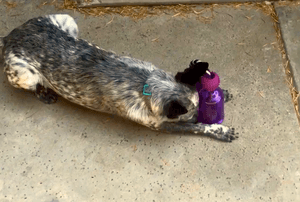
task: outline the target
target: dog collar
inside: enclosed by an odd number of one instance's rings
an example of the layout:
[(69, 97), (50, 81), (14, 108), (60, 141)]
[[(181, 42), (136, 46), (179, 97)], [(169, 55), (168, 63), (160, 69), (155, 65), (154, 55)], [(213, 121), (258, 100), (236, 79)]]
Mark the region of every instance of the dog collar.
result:
[(146, 83), (143, 88), (143, 95), (151, 95), (151, 92), (145, 92), (145, 90), (148, 91), (145, 89), (149, 87), (148, 83), (147, 85)]

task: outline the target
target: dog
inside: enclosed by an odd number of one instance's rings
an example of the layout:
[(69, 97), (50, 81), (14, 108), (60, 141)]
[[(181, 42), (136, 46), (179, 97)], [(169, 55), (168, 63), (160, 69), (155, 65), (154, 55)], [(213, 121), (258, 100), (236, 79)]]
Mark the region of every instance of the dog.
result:
[[(31, 19), (13, 30), (3, 39), (3, 49), (4, 71), (10, 84), (15, 87), (31, 91), (42, 101), (47, 104), (56, 103), (58, 95), (72, 102), (96, 111), (119, 115), (129, 119), (152, 129), (165, 132), (202, 134), (223, 141), (232, 142), (237, 136), (232, 128), (218, 124), (207, 124), (197, 123), (199, 100), (198, 94), (194, 85), (208, 68), (208, 63), (192, 61), (189, 68), (175, 76), (156, 67), (151, 63), (128, 57), (118, 55), (111, 51), (107, 51), (82, 39), (78, 38), (78, 27), (74, 19), (66, 14), (56, 14)], [(226, 101), (230, 100), (231, 96), (228, 91), (224, 91)]]

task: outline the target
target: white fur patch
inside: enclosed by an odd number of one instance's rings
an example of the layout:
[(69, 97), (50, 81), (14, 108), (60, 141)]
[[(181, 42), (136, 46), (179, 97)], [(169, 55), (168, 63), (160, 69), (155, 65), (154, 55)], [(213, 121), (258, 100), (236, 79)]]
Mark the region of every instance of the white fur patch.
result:
[(214, 131), (218, 131), (221, 127), (223, 132), (225, 135), (229, 130), (230, 129), (226, 126), (225, 126), (218, 124), (211, 124), (213, 125), (205, 126), (205, 128), (204, 133), (208, 133)]
[[(9, 54), (6, 61), (7, 61), (7, 65), (5, 69), (5, 71), (7, 74), (8, 81), (15, 87), (17, 88), (21, 88), (29, 90), (35, 90), (38, 83), (42, 84), (42, 78), (38, 71), (35, 69), (33, 65), (28, 63), (24, 60), (21, 59), (17, 57), (12, 53), (9, 53)], [(38, 64), (39, 63), (35, 62), (33, 64), (38, 65)]]
[(126, 56), (123, 56), (119, 57), (119, 59), (120, 61), (125, 63), (130, 66), (136, 67), (142, 69), (147, 69), (151, 71), (155, 70), (156, 69), (157, 69), (152, 63), (143, 61), (133, 58)]
[(194, 95), (193, 97), (192, 95), (191, 101), (197, 108), (199, 104), (199, 96), (197, 91)]
[(78, 27), (74, 19), (70, 16), (66, 14), (57, 14), (53, 15), (49, 15), (47, 16), (51, 21), (54, 25), (58, 27), (69, 34), (75, 38), (77, 38), (78, 34)]

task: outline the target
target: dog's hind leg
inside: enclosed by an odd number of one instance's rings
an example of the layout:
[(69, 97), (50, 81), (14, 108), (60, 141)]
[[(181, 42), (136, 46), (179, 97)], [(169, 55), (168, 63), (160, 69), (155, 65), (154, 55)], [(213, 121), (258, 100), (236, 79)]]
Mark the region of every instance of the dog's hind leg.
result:
[(215, 124), (209, 125), (199, 123), (195, 124), (191, 123), (172, 123), (166, 122), (162, 124), (161, 124), (159, 128), (157, 129), (166, 132), (184, 132), (188, 133), (201, 134), (222, 141), (230, 142), (238, 137), (236, 133), (235, 135), (234, 128), (230, 128), (219, 124)]
[(4, 73), (5, 71), (8, 80), (11, 85), (17, 88), (20, 88), (34, 92), (37, 97), (43, 102), (47, 104), (55, 103), (58, 97), (56, 93), (52, 90), (43, 86), (43, 81), (42, 77), (36, 69), (24, 60), (14, 56), (13, 58), (11, 54), (7, 59), (5, 63)]
[(52, 89), (48, 88), (45, 87), (39, 84), (37, 84), (35, 94), (39, 99), (41, 101), (45, 103), (46, 104), (52, 104), (56, 102), (58, 98), (58, 96)]

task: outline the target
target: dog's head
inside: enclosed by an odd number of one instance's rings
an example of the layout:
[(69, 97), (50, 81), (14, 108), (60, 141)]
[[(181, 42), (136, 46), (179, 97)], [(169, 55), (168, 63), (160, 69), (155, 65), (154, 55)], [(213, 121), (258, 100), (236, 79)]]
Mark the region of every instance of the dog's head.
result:
[(164, 105), (164, 109), (163, 111), (168, 119), (171, 121), (194, 122), (196, 124), (197, 120), (199, 100), (198, 94), (196, 90), (196, 83), (200, 81), (201, 76), (205, 74), (208, 69), (209, 65), (207, 62), (201, 62), (198, 60), (194, 60), (190, 62), (190, 66), (183, 71), (185, 72), (178, 72), (175, 77), (177, 83), (177, 87), (172, 90), (173, 96), (168, 97), (169, 101)]
[(174, 76), (163, 71), (158, 69), (152, 72), (152, 74), (147, 81), (149, 88), (150, 92), (152, 92), (151, 101), (151, 109), (156, 117), (161, 117), (162, 121), (173, 122), (187, 122), (196, 123), (197, 120), (199, 100), (198, 94), (195, 87), (189, 86), (175, 80)]
[(207, 62), (201, 62), (198, 60), (193, 60), (192, 62), (191, 60), (190, 66), (183, 71), (185, 72), (178, 72), (175, 77), (175, 80), (178, 82), (191, 86), (195, 86), (197, 82), (199, 82), (200, 81), (200, 77), (204, 75), (208, 69), (209, 65)]
[(189, 92), (181, 95), (176, 98), (173, 98), (171, 96), (163, 107), (163, 113), (167, 119), (168, 122), (183, 122), (196, 123), (197, 121), (198, 110), (197, 112), (198, 104), (198, 93), (195, 93)]

